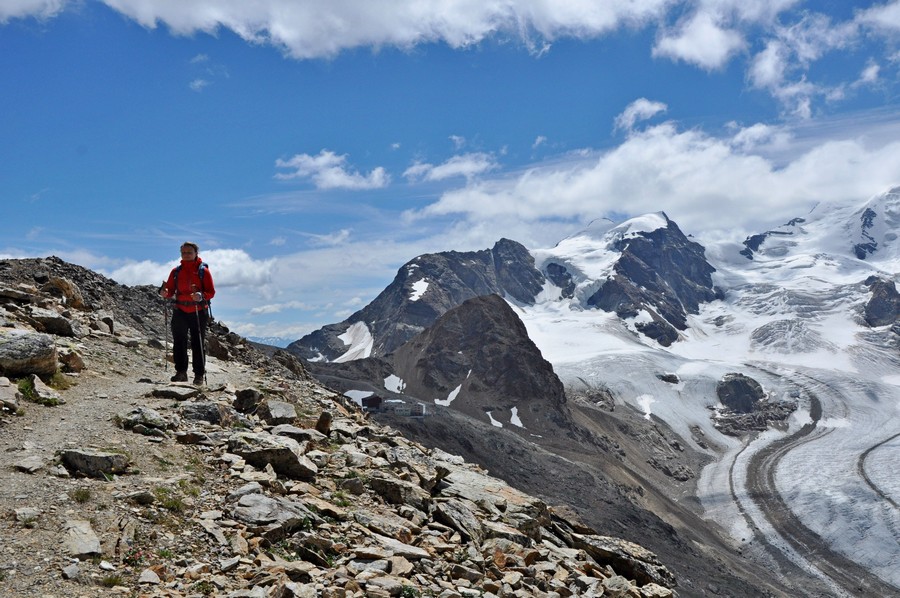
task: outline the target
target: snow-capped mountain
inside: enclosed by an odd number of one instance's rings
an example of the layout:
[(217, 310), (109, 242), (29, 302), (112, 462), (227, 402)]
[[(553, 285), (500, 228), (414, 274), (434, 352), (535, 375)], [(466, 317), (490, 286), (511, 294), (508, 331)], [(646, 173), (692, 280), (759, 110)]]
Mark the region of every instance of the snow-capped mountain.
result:
[[(900, 188), (864, 201), (821, 205), (783, 225), (741, 241), (702, 244), (685, 236), (663, 212), (617, 224), (601, 221), (547, 249), (526, 251), (513, 241), (504, 240), (507, 260), (496, 261), (496, 248), (473, 254), (435, 254), (410, 261), (383, 295), (346, 321), (320, 330), (314, 346), (303, 338), (291, 348), (333, 360), (346, 356), (387, 355), (402, 346), (396, 333), (403, 329), (407, 342), (473, 294), (498, 293), (513, 307), (531, 339), (570, 393), (585, 393), (642, 415), (649, 422), (664, 422), (684, 448), (708, 461), (694, 481), (684, 480), (678, 491), (698, 498), (704, 519), (720, 524), (748, 555), (772, 570), (789, 595), (878, 596), (900, 594), (900, 485), (892, 467), (900, 453), (900, 304), (895, 285), (900, 267)], [(766, 402), (791, 415), (764, 431), (738, 435), (721, 421), (729, 414), (716, 391), (737, 373), (759, 384)], [(482, 421), (502, 419), (496, 410)], [(509, 277), (497, 276), (500, 265)]]

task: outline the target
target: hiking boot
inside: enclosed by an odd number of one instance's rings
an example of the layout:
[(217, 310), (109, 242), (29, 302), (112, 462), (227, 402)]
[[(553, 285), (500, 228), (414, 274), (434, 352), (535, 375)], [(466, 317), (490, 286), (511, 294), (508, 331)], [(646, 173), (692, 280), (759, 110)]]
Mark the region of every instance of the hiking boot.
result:
[(203, 374), (199, 374), (194, 376), (193, 383), (195, 385), (202, 385), (204, 381), (204, 376)]
[(176, 374), (170, 378), (170, 381), (175, 382), (186, 382), (188, 378), (187, 377), (187, 373), (185, 372), (176, 372)]

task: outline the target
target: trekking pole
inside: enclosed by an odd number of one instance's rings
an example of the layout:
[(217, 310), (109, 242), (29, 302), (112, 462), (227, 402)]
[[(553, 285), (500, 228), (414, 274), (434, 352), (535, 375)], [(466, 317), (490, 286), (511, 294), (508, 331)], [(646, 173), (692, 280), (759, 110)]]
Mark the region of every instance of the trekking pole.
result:
[(199, 316), (199, 309), (195, 309), (195, 313), (197, 324), (197, 330), (200, 340), (201, 356), (203, 368), (203, 380), (205, 385), (208, 384), (206, 376), (206, 364), (205, 337), (204, 333)]
[[(165, 298), (163, 298), (164, 326), (165, 343), (164, 348), (164, 371), (167, 372), (168, 360), (169, 339), (168, 310), (168, 300)], [(166, 285), (164, 281), (163, 286)]]

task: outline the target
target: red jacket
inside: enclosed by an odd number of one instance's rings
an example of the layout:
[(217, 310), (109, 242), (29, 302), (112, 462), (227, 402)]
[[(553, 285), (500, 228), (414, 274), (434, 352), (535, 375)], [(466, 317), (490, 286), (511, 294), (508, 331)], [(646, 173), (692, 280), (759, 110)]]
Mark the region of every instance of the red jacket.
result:
[[(199, 257), (195, 260), (188, 261), (182, 260), (180, 266), (172, 270), (164, 287), (165, 297), (174, 298), (177, 308), (188, 313), (193, 313), (207, 308), (209, 300), (215, 296), (215, 290), (212, 276), (208, 267), (206, 267), (202, 280), (199, 275), (199, 267), (202, 261)], [(191, 294), (199, 290), (203, 297), (201, 301), (196, 303)], [(176, 282), (176, 270), (177, 272), (177, 289), (175, 288)]]

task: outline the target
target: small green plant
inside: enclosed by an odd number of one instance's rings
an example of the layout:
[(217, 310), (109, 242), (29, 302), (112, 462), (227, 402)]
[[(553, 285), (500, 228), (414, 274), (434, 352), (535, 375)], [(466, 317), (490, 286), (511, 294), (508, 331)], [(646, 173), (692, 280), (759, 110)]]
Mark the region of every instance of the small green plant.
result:
[(400, 596), (402, 598), (420, 598), (421, 594), (420, 590), (419, 590), (413, 586), (405, 586), (401, 589)]
[(207, 580), (204, 580), (197, 583), (192, 586), (192, 590), (196, 591), (202, 595), (207, 596), (213, 595), (216, 591), (214, 584)]
[(161, 559), (166, 560), (170, 560), (174, 558), (176, 554), (172, 550), (165, 548), (160, 548), (157, 552), (157, 556)]
[(351, 505), (351, 501), (349, 499), (345, 491), (337, 490), (333, 495), (333, 503), (338, 506), (343, 507), (347, 507)]
[(22, 523), (25, 528), (32, 529), (35, 527), (37, 521), (37, 517), (28, 517), (23, 520), (22, 519)]
[(154, 489), (154, 493), (161, 507), (171, 512), (182, 513), (185, 509), (184, 499), (179, 495), (175, 494), (172, 490), (164, 487), (158, 487)]
[(70, 377), (65, 375), (61, 372), (57, 371), (51, 377), (47, 385), (56, 390), (65, 390), (75, 385), (77, 383)]
[(70, 492), (70, 496), (76, 503), (83, 504), (89, 501), (91, 497), (91, 493), (90, 489), (86, 488), (78, 488)]
[(29, 378), (22, 378), (16, 381), (18, 390), (26, 401), (34, 402), (38, 402), (38, 398), (35, 390), (33, 381)]
[(177, 484), (180, 489), (187, 495), (195, 497), (199, 496), (200, 492), (198, 488), (186, 480), (180, 479)]
[(100, 581), (100, 583), (103, 587), (110, 588), (124, 585), (124, 579), (122, 575), (118, 574), (111, 574), (103, 577)]

